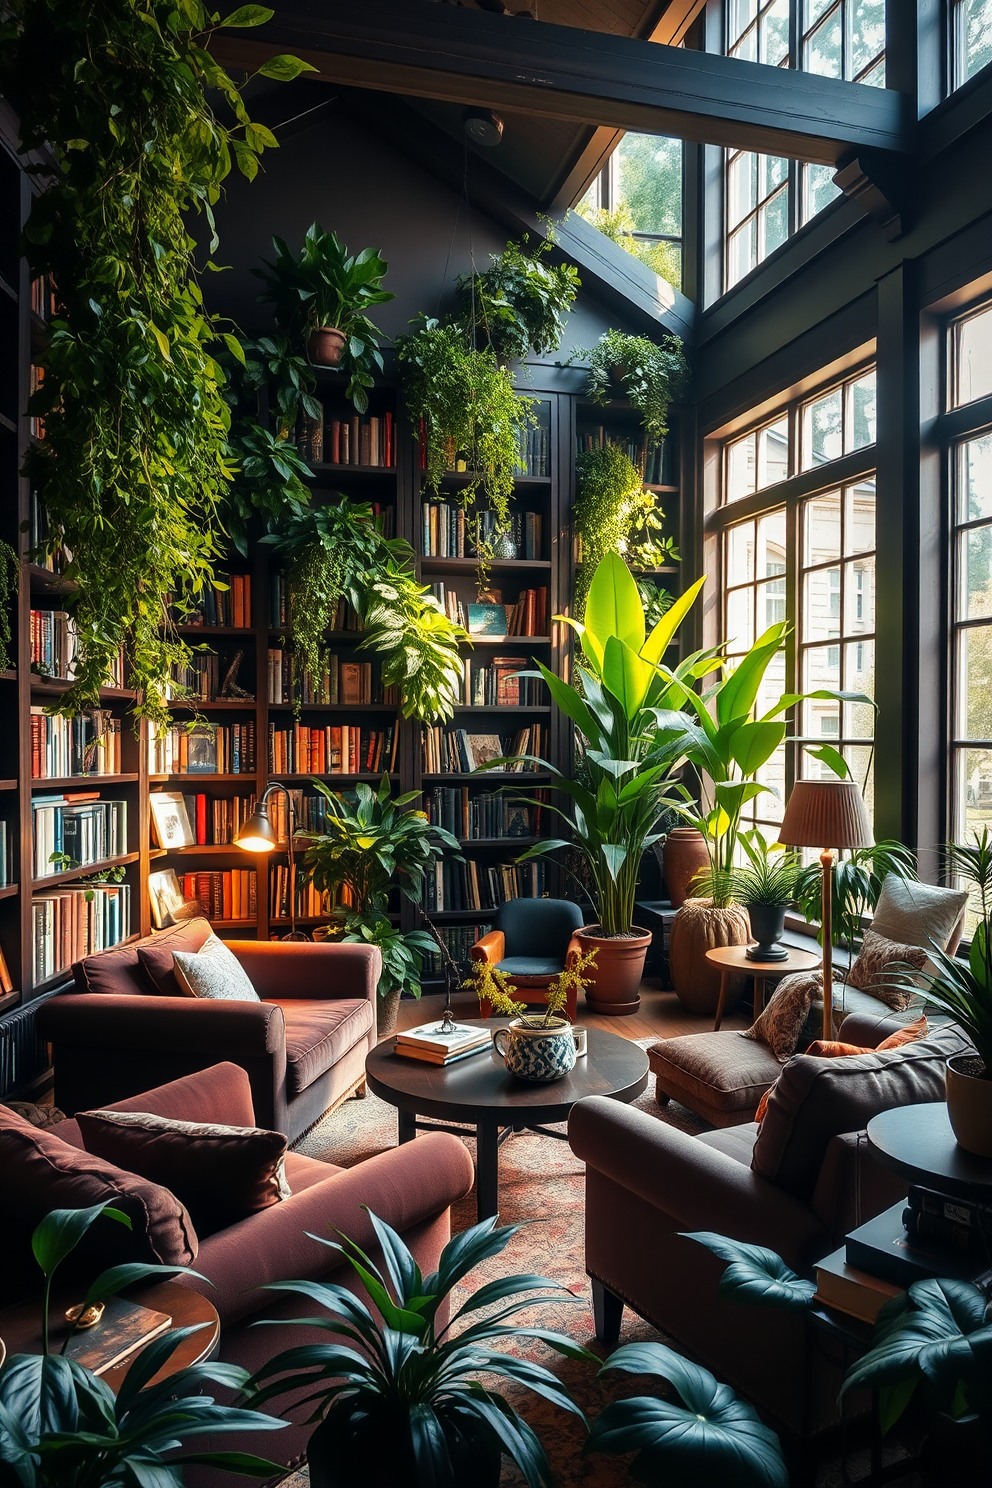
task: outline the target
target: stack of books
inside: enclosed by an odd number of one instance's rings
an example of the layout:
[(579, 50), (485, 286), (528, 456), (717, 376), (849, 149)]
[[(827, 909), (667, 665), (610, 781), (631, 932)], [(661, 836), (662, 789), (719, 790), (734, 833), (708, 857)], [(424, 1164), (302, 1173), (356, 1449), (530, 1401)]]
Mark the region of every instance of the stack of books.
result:
[(439, 1023), (430, 1023), (396, 1035), (395, 1051), (398, 1055), (440, 1065), (451, 1064), (490, 1047), (492, 1037), (487, 1029), (465, 1024), (454, 1024), (450, 1033), (439, 1033)]

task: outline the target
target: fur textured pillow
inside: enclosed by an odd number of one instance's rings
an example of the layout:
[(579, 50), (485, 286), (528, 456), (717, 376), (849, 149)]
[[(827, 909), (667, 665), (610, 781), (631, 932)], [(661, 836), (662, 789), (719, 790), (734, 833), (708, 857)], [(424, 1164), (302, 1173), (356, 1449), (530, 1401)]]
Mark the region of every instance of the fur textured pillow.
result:
[(741, 1036), (754, 1039), (765, 1044), (780, 1063), (784, 1063), (794, 1054), (814, 997), (820, 994), (822, 986), (822, 972), (794, 974), (783, 979), (766, 1007), (750, 1029), (741, 1032)]
[(176, 981), (184, 994), (192, 997), (219, 1000), (235, 1000), (259, 1002), (260, 999), (249, 978), (234, 954), (214, 933), (196, 953), (174, 952), (173, 961)]
[(893, 941), (870, 929), (865, 932), (861, 950), (848, 975), (848, 984), (877, 999), (895, 1011), (903, 1011), (909, 1007), (915, 995), (912, 989), (896, 985), (897, 980), (905, 980), (910, 968), (921, 971), (928, 961), (927, 949)]

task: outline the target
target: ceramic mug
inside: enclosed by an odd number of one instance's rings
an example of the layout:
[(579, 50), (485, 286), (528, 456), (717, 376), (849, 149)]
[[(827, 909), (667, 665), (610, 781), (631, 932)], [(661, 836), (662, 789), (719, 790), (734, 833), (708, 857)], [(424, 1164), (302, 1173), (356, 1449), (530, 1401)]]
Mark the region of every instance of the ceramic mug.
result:
[(585, 1054), (587, 1046), (586, 1029), (575, 1029), (563, 1019), (556, 1019), (547, 1027), (542, 1017), (516, 1019), (507, 1027), (496, 1030), (493, 1035), (494, 1050), (503, 1060), (508, 1071), (519, 1079), (540, 1083), (548, 1083), (564, 1077), (573, 1068), (580, 1053)]

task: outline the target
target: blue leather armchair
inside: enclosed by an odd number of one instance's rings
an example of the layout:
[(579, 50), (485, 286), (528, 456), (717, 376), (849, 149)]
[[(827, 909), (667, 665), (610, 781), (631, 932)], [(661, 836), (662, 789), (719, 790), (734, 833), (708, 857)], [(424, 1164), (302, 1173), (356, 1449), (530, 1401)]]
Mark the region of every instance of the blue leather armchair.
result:
[[(573, 901), (544, 898), (517, 898), (500, 905), (496, 912), (492, 930), (472, 946), (470, 956), (475, 961), (492, 963), (511, 979), (521, 1000), (529, 1004), (543, 1005), (549, 982), (563, 970), (569, 957), (581, 953), (580, 943), (574, 938), (584, 921), (581, 909)], [(568, 1017), (575, 1019), (577, 997), (574, 990), (569, 994)], [(490, 1010), (483, 1005), (482, 1016), (490, 1016)]]

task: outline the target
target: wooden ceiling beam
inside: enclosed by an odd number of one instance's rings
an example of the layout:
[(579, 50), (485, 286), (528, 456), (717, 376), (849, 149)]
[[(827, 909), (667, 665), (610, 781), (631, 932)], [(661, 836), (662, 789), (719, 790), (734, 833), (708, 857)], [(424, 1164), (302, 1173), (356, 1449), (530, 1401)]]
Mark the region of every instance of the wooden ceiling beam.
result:
[(273, 53), (292, 52), (314, 65), (320, 78), (330, 82), (638, 132), (678, 136), (687, 140), (756, 150), (836, 166), (863, 148), (898, 153), (911, 149), (916, 119), (909, 99), (898, 93), (672, 46), (414, 0), (368, 0), (359, 8), (350, 0), (284, 0), (271, 22), (248, 33), (216, 33), (211, 48), (224, 64), (253, 69)]

